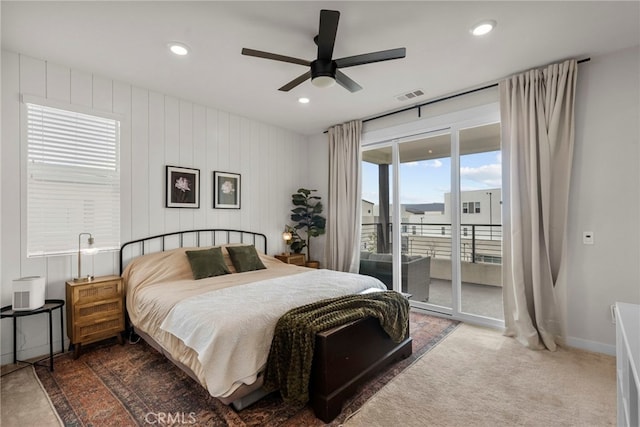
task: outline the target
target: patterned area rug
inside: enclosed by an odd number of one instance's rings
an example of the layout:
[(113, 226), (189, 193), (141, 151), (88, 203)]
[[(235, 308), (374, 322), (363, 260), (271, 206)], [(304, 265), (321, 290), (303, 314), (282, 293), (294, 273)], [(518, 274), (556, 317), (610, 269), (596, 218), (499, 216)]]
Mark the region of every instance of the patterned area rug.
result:
[[(138, 426), (151, 425), (232, 426), (319, 426), (326, 425), (314, 416), (310, 407), (295, 407), (284, 404), (277, 392), (268, 396), (248, 408), (237, 412), (209, 395), (207, 391), (156, 351), (142, 341), (135, 345), (117, 345), (114, 340), (113, 344), (85, 348), (78, 359), (74, 360), (69, 352), (55, 358), (55, 369), (52, 373), (45, 367), (36, 366), (36, 372), (65, 426)], [(395, 376), (434, 346), (457, 326), (457, 322), (446, 319), (411, 312), (410, 327), (413, 344), (413, 353), (410, 357), (390, 366), (361, 386), (353, 397), (344, 404), (342, 413), (329, 425), (338, 426)]]

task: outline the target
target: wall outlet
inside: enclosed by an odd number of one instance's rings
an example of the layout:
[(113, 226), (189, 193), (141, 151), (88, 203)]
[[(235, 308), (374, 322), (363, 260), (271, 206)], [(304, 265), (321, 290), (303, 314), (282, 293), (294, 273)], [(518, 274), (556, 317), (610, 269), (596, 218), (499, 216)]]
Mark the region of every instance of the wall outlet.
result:
[(611, 322), (614, 324), (616, 324), (615, 306), (615, 304), (611, 304), (610, 307)]

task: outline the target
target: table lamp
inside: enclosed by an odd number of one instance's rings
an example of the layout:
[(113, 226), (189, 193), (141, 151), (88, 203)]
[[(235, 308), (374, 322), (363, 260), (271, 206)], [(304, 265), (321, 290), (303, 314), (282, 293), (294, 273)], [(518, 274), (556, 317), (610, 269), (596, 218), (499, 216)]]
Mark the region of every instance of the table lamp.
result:
[(285, 253), (287, 255), (291, 254), (290, 253), (288, 250), (289, 246), (293, 236), (292, 237), (292, 233), (287, 229), (282, 233), (282, 237), (285, 242), (286, 247), (287, 249)]
[[(80, 233), (78, 236), (78, 277), (74, 278), (74, 282), (78, 283), (83, 282), (87, 282), (93, 280), (93, 275), (82, 276), (82, 267), (81, 263), (82, 257), (82, 253), (93, 254), (97, 252), (97, 249), (91, 247), (94, 243), (94, 239), (91, 233)], [(87, 240), (89, 248), (82, 250), (82, 236), (89, 236)]]

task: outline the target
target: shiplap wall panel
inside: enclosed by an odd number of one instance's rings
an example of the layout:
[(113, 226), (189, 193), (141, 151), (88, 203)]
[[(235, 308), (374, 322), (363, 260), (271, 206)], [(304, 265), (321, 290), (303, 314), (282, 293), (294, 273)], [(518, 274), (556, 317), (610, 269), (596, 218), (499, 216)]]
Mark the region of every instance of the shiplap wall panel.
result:
[[(270, 176), (267, 184), (268, 188), (281, 185), (289, 180), (283, 181), (280, 174), (284, 165), (285, 156), (279, 156), (274, 158), (273, 157), (274, 171)], [(271, 210), (276, 206), (280, 205), (290, 207), (291, 201), (287, 198), (285, 203), (283, 205), (282, 200), (287, 196), (286, 186), (283, 186), (283, 191), (274, 197), (270, 198), (267, 208)], [(283, 133), (277, 128), (272, 127), (269, 131), (271, 138), (271, 146), (277, 150), (281, 149), (283, 138)], [(280, 244), (282, 228), (287, 218), (286, 215), (282, 217), (268, 217), (269, 223), (279, 226), (278, 229), (280, 239), (276, 242)], [(267, 223), (262, 225), (266, 227)], [(268, 151), (268, 147), (265, 147)]]
[[(179, 124), (179, 100), (172, 97), (165, 97), (165, 158), (168, 165), (185, 167), (190, 165), (180, 165)], [(180, 209), (172, 208), (168, 208), (165, 213), (165, 232), (171, 232), (180, 230)]]
[(219, 125), (218, 110), (210, 108), (206, 108), (206, 134), (205, 136), (207, 149), (206, 154), (207, 168), (202, 178), (207, 181), (209, 186), (209, 191), (206, 205), (203, 207), (207, 209), (207, 224), (220, 224), (219, 214), (219, 210), (213, 208), (213, 171), (218, 170), (219, 152), (218, 154), (219, 140)]
[(149, 104), (148, 171), (148, 185), (147, 190), (148, 194), (147, 201), (149, 208), (149, 215), (148, 219), (149, 227), (149, 235), (157, 235), (163, 233), (165, 229), (164, 222), (164, 185), (165, 148), (165, 114), (164, 95), (154, 92), (149, 92)]
[(277, 167), (278, 171), (276, 175), (277, 185), (281, 185), (283, 190), (277, 194), (274, 200), (276, 206), (286, 206), (284, 216), (272, 219), (278, 225), (279, 239), (273, 242), (276, 246), (273, 252), (282, 252), (285, 248), (281, 235), (285, 224), (291, 224), (290, 215), (290, 211), (293, 207), (291, 200), (291, 194), (300, 186), (308, 186), (307, 180), (301, 181), (295, 177), (296, 171), (304, 171), (305, 177), (307, 172), (306, 157), (306, 145), (304, 153), (305, 158), (297, 157), (293, 157), (293, 148), (298, 145), (292, 134), (281, 129), (277, 129), (279, 143), (278, 149), (288, 155), (279, 158)]
[[(232, 173), (240, 173), (241, 177), (250, 173), (250, 171), (242, 172), (240, 165), (240, 154), (242, 146), (241, 132), (240, 128), (241, 124), (241, 118), (236, 115), (231, 115), (229, 125), (229, 162), (228, 171)], [(228, 212), (229, 228), (237, 229), (240, 228), (241, 220), (240, 214), (242, 210), (230, 209)], [(241, 193), (239, 197), (243, 197)], [(241, 209), (242, 207), (242, 199), (241, 201)]]
[(46, 63), (46, 98), (63, 102), (69, 103), (70, 101), (71, 70), (67, 67), (56, 65), (58, 64)]
[[(23, 93), (112, 113), (121, 116), (121, 241), (193, 227), (203, 228), (210, 227), (247, 229), (267, 234), (269, 241), (268, 253), (282, 252), (281, 234), (284, 224), (289, 222), (290, 193), (307, 182), (307, 138), (282, 129), (223, 111), (211, 108), (90, 73), (3, 51), (2, 64), (2, 199), (2, 305), (11, 304), (11, 279), (27, 275), (47, 275), (47, 298), (64, 298), (64, 283), (77, 273), (77, 255), (26, 259), (26, 231), (23, 227), (26, 217), (24, 189), (15, 189), (15, 177), (26, 178), (26, 156), (21, 138), (21, 106), (19, 94)], [(200, 168), (200, 209), (165, 209), (165, 165)], [(212, 172), (217, 170), (242, 174), (242, 206), (240, 210), (213, 209)], [(20, 335), (30, 337), (18, 339), (19, 357), (24, 358), (45, 354), (48, 350), (48, 336), (40, 320), (35, 318), (21, 322)], [(83, 264), (83, 269), (92, 269), (96, 275), (118, 274), (118, 253), (99, 253), (93, 257), (93, 267)], [(10, 322), (2, 322), (2, 363), (8, 363), (11, 358)], [(58, 326), (54, 326), (54, 338), (59, 336)]]
[[(230, 172), (229, 163), (230, 155), (229, 157), (230, 118), (230, 114), (223, 111), (218, 111), (218, 157), (216, 162), (217, 166), (217, 171)], [(229, 218), (229, 211), (225, 209), (218, 209), (218, 220), (222, 228), (230, 228), (231, 226)]]
[[(240, 168), (243, 172), (243, 175), (247, 174), (247, 181), (248, 185), (244, 185), (242, 189), (242, 204), (240, 214), (240, 221), (245, 224), (249, 222), (251, 217), (249, 212), (254, 212), (257, 206), (255, 198), (256, 194), (253, 183), (257, 181), (257, 168), (252, 170), (252, 160), (253, 156), (241, 156), (240, 161)], [(242, 124), (243, 131), (242, 146), (242, 151), (246, 153), (252, 152), (252, 142), (254, 138), (254, 129), (256, 124), (248, 120)], [(257, 228), (258, 224), (251, 224), (251, 226)]]
[[(270, 147), (272, 147), (275, 141), (274, 136), (275, 132), (273, 128), (265, 128), (264, 133), (263, 140), (260, 142), (258, 151), (260, 155), (260, 158), (269, 158), (271, 153)], [(273, 172), (264, 176), (260, 181), (258, 186), (260, 190), (260, 194), (266, 194), (271, 185), (272, 178)], [(262, 198), (261, 196), (260, 200), (262, 208), (265, 212), (265, 216), (264, 220), (268, 223), (274, 219), (269, 217), (269, 213), (273, 202), (272, 198)], [(265, 224), (262, 220), (259, 225), (261, 226), (265, 226)]]
[(131, 114), (131, 164), (136, 166), (131, 168), (131, 182), (136, 184), (131, 186), (131, 223), (132, 233), (131, 238), (135, 239), (150, 235), (149, 232), (149, 206), (147, 195), (149, 184), (148, 161), (149, 143), (148, 145), (149, 125), (149, 95), (147, 90), (134, 87), (132, 91)]
[(84, 72), (75, 70), (71, 70), (71, 103), (77, 105), (88, 107), (93, 107), (93, 80), (91, 74)]
[[(20, 88), (20, 57), (16, 54), (2, 51), (2, 89), (1, 93), (2, 99), (2, 163), (0, 170), (0, 183), (2, 202), (1, 214), (2, 224), (1, 254), (2, 258), (1, 267), (2, 279), (0, 284), (2, 301), (2, 305), (11, 304), (11, 280), (20, 277), (21, 255), (21, 234), (14, 230), (20, 225), (17, 221), (20, 217), (20, 203), (16, 203), (20, 198), (21, 188), (16, 186), (17, 179), (20, 175), (20, 109), (15, 107), (8, 109), (4, 106), (19, 104)], [(12, 333), (11, 322), (2, 321), (2, 336), (10, 337)]]
[(46, 62), (33, 58), (20, 55), (19, 59), (20, 63), (19, 65), (20, 69), (19, 88), (20, 93), (44, 97), (46, 96)]
[[(193, 119), (193, 104), (183, 100), (179, 100), (179, 166), (195, 168), (193, 146)], [(178, 209), (180, 220), (179, 222), (181, 230), (194, 228), (194, 213), (195, 209)], [(200, 186), (202, 177), (200, 175)]]
[(206, 213), (210, 204), (211, 197), (209, 193), (210, 184), (208, 179), (207, 166), (206, 125), (206, 108), (199, 105), (194, 105), (192, 116), (192, 132), (194, 159), (193, 161), (194, 167), (200, 170), (200, 209), (194, 210), (194, 217), (193, 228), (198, 229), (206, 228), (207, 221), (206, 218)]
[(113, 85), (111, 80), (103, 77), (94, 75), (92, 78), (92, 91), (93, 95), (92, 100), (92, 107), (97, 110), (108, 112), (113, 112), (113, 93), (112, 89)]

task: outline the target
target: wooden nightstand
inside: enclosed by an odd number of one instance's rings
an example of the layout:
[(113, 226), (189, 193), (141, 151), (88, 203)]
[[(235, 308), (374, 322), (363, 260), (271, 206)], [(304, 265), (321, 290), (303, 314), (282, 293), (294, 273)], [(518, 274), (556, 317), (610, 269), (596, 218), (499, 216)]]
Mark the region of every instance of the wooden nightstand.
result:
[(67, 332), (71, 344), (74, 348), (74, 359), (79, 356), (81, 345), (116, 336), (121, 344), (123, 343), (121, 333), (124, 329), (124, 311), (123, 282), (120, 276), (95, 277), (92, 281), (78, 283), (71, 281), (66, 282)]
[(290, 264), (301, 266), (305, 266), (305, 254), (301, 253), (290, 253), (292, 254), (287, 254), (275, 255), (275, 259), (276, 258), (285, 263)]

